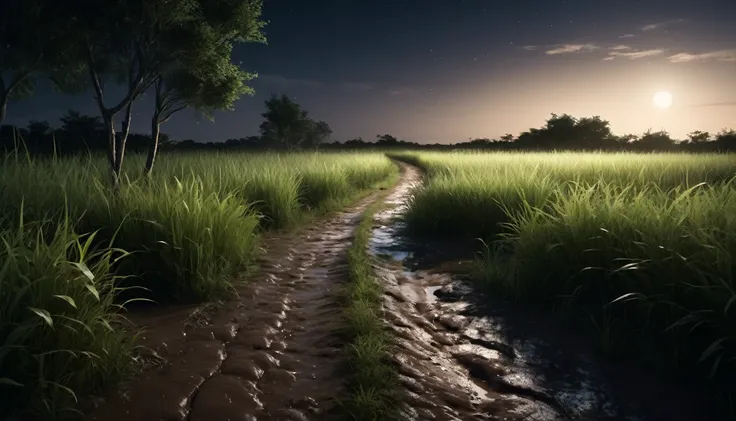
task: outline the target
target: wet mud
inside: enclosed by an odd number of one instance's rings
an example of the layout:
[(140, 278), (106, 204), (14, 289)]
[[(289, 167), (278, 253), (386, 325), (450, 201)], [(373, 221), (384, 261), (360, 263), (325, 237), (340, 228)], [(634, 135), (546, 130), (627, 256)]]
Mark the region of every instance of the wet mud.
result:
[(432, 251), (436, 244), (413, 244), (402, 236), (402, 223), (398, 217), (404, 209), (413, 187), (421, 183), (421, 174), (410, 166), (404, 179), (410, 180), (387, 197), (388, 209), (376, 215), (370, 251), (376, 256), (375, 269), (385, 286), (384, 307), (388, 325), (397, 339), (393, 359), (398, 369), (402, 395), (401, 416), (408, 420), (623, 420), (660, 421), (715, 420), (695, 390), (672, 385), (640, 370), (605, 363), (594, 356), (590, 341), (565, 330), (544, 315), (526, 311), (475, 290), (466, 276), (472, 266), (472, 260), (458, 260), (456, 252), (467, 253), (462, 247), (446, 244), (442, 253)]
[(143, 328), (138, 358), (145, 369), (131, 380), (89, 406), (86, 419), (92, 421), (142, 420), (149, 421), (188, 421), (320, 420), (329, 418), (344, 387), (344, 377), (337, 374), (344, 362), (339, 333), (344, 328), (337, 296), (348, 277), (347, 251), (363, 210), (378, 197), (375, 193), (347, 210), (291, 234), (273, 234), (263, 239), (267, 253), (259, 261), (259, 272), (238, 288), (239, 299), (194, 307), (156, 308), (129, 315), (135, 326)]

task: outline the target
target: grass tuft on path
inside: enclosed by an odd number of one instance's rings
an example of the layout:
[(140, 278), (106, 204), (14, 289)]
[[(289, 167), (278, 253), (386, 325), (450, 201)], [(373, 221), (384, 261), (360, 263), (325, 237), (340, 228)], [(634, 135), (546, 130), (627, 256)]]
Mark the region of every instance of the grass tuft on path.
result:
[(345, 290), (345, 315), (349, 340), (346, 346), (349, 362), (349, 396), (342, 404), (345, 419), (364, 421), (392, 420), (397, 419), (398, 403), (396, 396), (397, 373), (389, 358), (392, 341), (389, 332), (384, 323), (382, 312), (382, 287), (374, 274), (370, 256), (367, 249), (370, 238), (374, 215), (383, 205), (380, 199), (369, 207), (364, 213), (360, 224), (356, 231), (354, 242), (348, 253), (350, 281)]

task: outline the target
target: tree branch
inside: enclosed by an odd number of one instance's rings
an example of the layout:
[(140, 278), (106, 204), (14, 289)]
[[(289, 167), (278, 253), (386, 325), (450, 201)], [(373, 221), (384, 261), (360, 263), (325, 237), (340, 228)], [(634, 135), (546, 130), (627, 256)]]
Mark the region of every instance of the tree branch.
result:
[(2, 87), (4, 93), (9, 94), (31, 75), (36, 68), (41, 62), (43, 57), (43, 53), (39, 53), (38, 57), (36, 59), (33, 63), (23, 70), (17, 73), (14, 79), (6, 89), (2, 80), (0, 75), (0, 87)]
[(177, 98), (172, 95), (172, 91), (170, 91), (162, 93), (161, 98), (159, 105), (160, 110), (164, 111), (170, 108), (177, 102)]
[(102, 113), (108, 112), (108, 111), (104, 104), (104, 96), (102, 87), (96, 68), (96, 63), (92, 49), (91, 45), (87, 42), (87, 56), (88, 65), (90, 76), (92, 80), (95, 91), (95, 97), (97, 102), (100, 109)]
[(187, 108), (184, 104), (181, 106), (177, 107), (165, 113), (165, 117), (162, 119), (160, 119), (160, 123), (164, 123), (170, 119), (172, 115)]
[(140, 89), (142, 85), (149, 86), (154, 81), (148, 81), (144, 84), (143, 81), (144, 77), (140, 71), (133, 83), (129, 85), (129, 89), (127, 94), (121, 102), (117, 105), (109, 110), (111, 113), (116, 114), (124, 108), (131, 102), (134, 100), (142, 93)]

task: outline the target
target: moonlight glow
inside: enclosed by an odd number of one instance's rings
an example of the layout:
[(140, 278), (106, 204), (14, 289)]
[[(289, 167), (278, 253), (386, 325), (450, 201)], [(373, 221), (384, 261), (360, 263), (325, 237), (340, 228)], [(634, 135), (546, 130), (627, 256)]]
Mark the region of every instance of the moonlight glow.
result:
[(654, 106), (661, 109), (665, 109), (669, 108), (672, 104), (673, 100), (672, 96), (669, 92), (664, 91), (660, 92), (657, 92), (654, 96), (652, 100)]

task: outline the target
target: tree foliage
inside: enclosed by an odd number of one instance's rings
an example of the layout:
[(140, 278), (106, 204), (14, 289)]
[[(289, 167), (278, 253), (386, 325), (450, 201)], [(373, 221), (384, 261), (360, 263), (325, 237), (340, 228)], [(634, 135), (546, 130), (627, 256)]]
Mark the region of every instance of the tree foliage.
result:
[(605, 148), (614, 145), (616, 140), (611, 131), (609, 122), (597, 116), (577, 119), (567, 114), (558, 115), (553, 113), (541, 129), (534, 129), (521, 133), (516, 142), (519, 146), (537, 149), (590, 149)]
[(266, 142), (282, 146), (291, 149), (296, 148), (300, 146), (309, 125), (309, 120), (308, 113), (298, 104), (285, 95), (278, 96), (273, 94), (271, 98), (265, 101), (266, 111), (261, 115), (265, 119), (260, 126), (260, 131), (262, 136)]
[(663, 130), (652, 132), (654, 131), (649, 130), (643, 134), (637, 143), (641, 148), (648, 149), (668, 149), (672, 147), (675, 143), (668, 132)]
[(326, 122), (322, 121), (314, 121), (310, 119), (306, 124), (306, 131), (303, 142), (303, 146), (306, 148), (318, 149), (321, 144), (327, 142), (332, 134), (332, 130)]
[(383, 135), (377, 135), (377, 144), (383, 146), (388, 146), (395, 145), (399, 142), (397, 138), (389, 134), (385, 134)]
[(182, 28), (178, 36), (166, 41), (166, 49), (180, 51), (178, 59), (164, 66), (154, 83), (155, 107), (151, 122), (152, 138), (144, 171), (148, 174), (152, 170), (158, 147), (157, 142), (160, 124), (165, 123), (174, 114), (189, 107), (195, 108), (200, 113), (212, 121), (215, 110), (232, 110), (236, 101), (244, 95), (251, 95), (255, 92), (246, 84), (257, 75), (246, 71), (231, 61), (233, 44), (237, 42), (266, 42), (262, 30), (265, 23), (260, 20), (262, 0), (231, 0), (227, 2), (210, 1), (200, 3), (199, 17)]
[(736, 150), (736, 131), (732, 129), (722, 129), (716, 136), (715, 142), (724, 149), (729, 149)]
[(706, 131), (705, 132), (697, 130), (688, 134), (688, 141), (695, 144), (700, 143), (706, 142), (710, 140), (710, 133)]
[(265, 101), (266, 111), (261, 115), (264, 119), (260, 126), (261, 137), (265, 144), (272, 145), (289, 149), (305, 148), (318, 149), (320, 145), (328, 141), (332, 134), (332, 129), (325, 121), (316, 121), (310, 118), (307, 111), (287, 96), (282, 94), (281, 96), (273, 95)]

